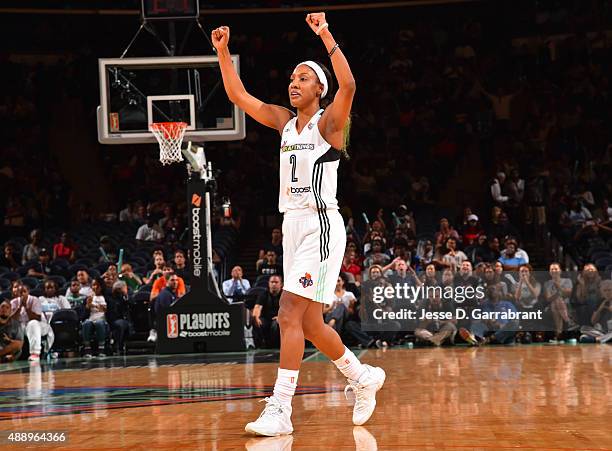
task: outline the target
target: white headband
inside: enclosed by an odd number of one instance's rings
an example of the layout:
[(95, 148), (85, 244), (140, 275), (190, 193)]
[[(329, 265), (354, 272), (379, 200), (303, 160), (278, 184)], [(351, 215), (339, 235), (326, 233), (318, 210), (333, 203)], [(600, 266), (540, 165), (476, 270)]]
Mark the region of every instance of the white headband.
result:
[[(296, 66), (296, 70), (299, 65), (306, 65), (314, 71), (318, 78), (321, 84), (323, 84), (323, 90), (321, 96), (322, 99), (327, 95), (328, 89), (328, 82), (325, 74), (320, 65), (313, 61), (308, 60), (300, 63)], [(295, 68), (294, 71), (295, 73)]]

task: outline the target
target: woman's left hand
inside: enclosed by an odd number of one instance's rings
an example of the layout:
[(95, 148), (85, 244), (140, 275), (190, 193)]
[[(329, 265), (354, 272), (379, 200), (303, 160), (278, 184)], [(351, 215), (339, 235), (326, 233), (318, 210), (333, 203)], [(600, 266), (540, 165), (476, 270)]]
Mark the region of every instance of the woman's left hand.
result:
[(322, 26), (327, 23), (325, 17), (325, 13), (321, 12), (319, 13), (311, 13), (306, 16), (306, 21), (315, 34), (320, 30), (322, 30)]

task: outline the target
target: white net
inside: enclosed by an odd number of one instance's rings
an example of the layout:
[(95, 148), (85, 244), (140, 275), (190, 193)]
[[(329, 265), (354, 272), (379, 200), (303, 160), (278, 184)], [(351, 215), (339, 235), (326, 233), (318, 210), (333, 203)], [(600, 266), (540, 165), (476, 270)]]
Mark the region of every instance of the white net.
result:
[(183, 139), (187, 125), (187, 123), (181, 122), (165, 122), (163, 123), (154, 123), (150, 124), (150, 129), (159, 143), (160, 148), (159, 159), (162, 164), (165, 165), (183, 161), (181, 150)]

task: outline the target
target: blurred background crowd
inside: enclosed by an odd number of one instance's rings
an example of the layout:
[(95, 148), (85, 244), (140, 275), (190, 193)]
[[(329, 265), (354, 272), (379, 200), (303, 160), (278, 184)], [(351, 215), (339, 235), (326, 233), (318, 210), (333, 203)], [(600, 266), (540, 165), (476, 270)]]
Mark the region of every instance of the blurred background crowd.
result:
[[(611, 104), (609, 80), (612, 42), (612, 4), (607, 0), (569, 1), (508, 1), (329, 12), (329, 23), (351, 64), (358, 86), (352, 117), (350, 157), (340, 165), (339, 201), (348, 232), (347, 251), (334, 302), (325, 317), (349, 343), (365, 346), (388, 346), (409, 340), (437, 345), (463, 340), (500, 342), (558, 340), (573, 336), (584, 341), (605, 341), (610, 328), (612, 252), (612, 173)], [(3, 14), (0, 33), (7, 47), (1, 56), (5, 82), (0, 107), (3, 140), (0, 155), (0, 210), (3, 252), (0, 262), (0, 291), (23, 326), (31, 355), (67, 350), (93, 355), (146, 349), (155, 338), (150, 309), (162, 295), (162, 305), (189, 290), (184, 168), (158, 165), (155, 146), (102, 146), (96, 142), (97, 58), (119, 56), (137, 24), (133, 16), (108, 16)], [(219, 169), (219, 197), (231, 198), (234, 216), (230, 221), (215, 214), (213, 241), (216, 276), (227, 297), (248, 301), (256, 346), (276, 346), (278, 330), (275, 319), (282, 282), (282, 239), (277, 212), (277, 135), (248, 120), (245, 141), (209, 144), (206, 152)], [(374, 285), (400, 283), (486, 286), (486, 303), (524, 310), (540, 306), (547, 310), (550, 326), (493, 324), (423, 323), (408, 331), (364, 332), (359, 318)], [(298, 59), (326, 60), (322, 47), (304, 26), (302, 14), (262, 15), (239, 14), (222, 17), (211, 13), (202, 19), (206, 29), (225, 23), (232, 27), (231, 50), (241, 55), (242, 77), (249, 91), (268, 102), (287, 105), (287, 78)], [(211, 54), (204, 37), (193, 34), (184, 54)], [(55, 311), (72, 310), (62, 323), (75, 329), (52, 337)], [(160, 55), (154, 42), (142, 39), (128, 56)], [(437, 299), (426, 299), (423, 307), (434, 310), (447, 308)], [(363, 24), (385, 24), (375, 34)], [(248, 6), (283, 6), (273, 0)]]

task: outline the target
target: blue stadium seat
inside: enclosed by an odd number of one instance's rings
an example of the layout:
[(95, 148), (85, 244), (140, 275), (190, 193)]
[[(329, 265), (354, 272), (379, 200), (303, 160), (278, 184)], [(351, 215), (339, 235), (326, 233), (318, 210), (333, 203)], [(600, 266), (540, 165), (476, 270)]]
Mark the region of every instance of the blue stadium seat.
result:
[(253, 285), (256, 287), (263, 287), (267, 288), (268, 287), (268, 283), (270, 276), (268, 275), (259, 275), (256, 280), (255, 284)]
[(30, 295), (36, 297), (40, 297), (44, 295), (44, 293), (43, 289), (40, 288), (40, 284), (39, 286), (35, 288), (30, 290)]
[(11, 271), (3, 274), (2, 277), (11, 281), (12, 282), (20, 278), (20, 277), (19, 273)]
[(69, 261), (63, 258), (58, 258), (54, 260), (53, 259), (52, 265), (60, 268), (67, 269), (70, 265)]
[(10, 238), (7, 241), (11, 242), (16, 245), (18, 245), (21, 247), (26, 246), (24, 245), (28, 244), (28, 240), (26, 238), (19, 236), (15, 236)]
[(132, 259), (136, 257), (142, 258), (143, 259), (145, 263), (143, 264), (149, 264), (152, 258), (152, 251), (151, 253), (146, 251), (140, 250), (137, 251), (132, 254)]
[(146, 259), (136, 255), (135, 255), (131, 257), (130, 256), (129, 262), (134, 266), (145, 266), (147, 265), (147, 261)]
[(80, 322), (76, 310), (66, 309), (55, 311), (51, 319), (50, 324), (53, 330), (55, 337), (53, 349), (59, 351), (77, 350), (79, 348), (80, 336)]
[(77, 275), (76, 274), (77, 272), (81, 270), (88, 270), (88, 267), (82, 264), (78, 264), (76, 263), (74, 264), (69, 266), (67, 270), (70, 275), (71, 276)]
[(92, 279), (101, 277), (101, 272), (96, 269), (92, 268), (90, 268), (87, 270), (90, 277)]
[(51, 275), (46, 278), (55, 282), (58, 288), (58, 289), (62, 287), (67, 283), (66, 278), (60, 275)]
[(138, 303), (130, 304), (130, 315), (134, 329), (136, 333), (141, 333), (146, 334), (149, 330), (149, 318), (148, 305), (141, 302)]
[(40, 280), (36, 278), (32, 277), (21, 277), (20, 282), (24, 285), (25, 285), (31, 290), (33, 290), (37, 288), (40, 284)]
[(103, 274), (104, 273), (107, 271), (110, 264), (111, 263), (101, 263), (94, 266), (92, 268)]
[(0, 278), (0, 291), (5, 291), (9, 289), (11, 285), (11, 280), (4, 278)]
[(81, 258), (75, 261), (77, 262), (74, 263), (84, 265), (88, 267), (94, 266), (95, 262), (92, 259), (88, 258)]
[(610, 252), (610, 250), (605, 244), (601, 243), (602, 244), (597, 244), (593, 245), (589, 248), (587, 252), (587, 256), (593, 258), (593, 255), (600, 252)]
[(132, 299), (133, 302), (137, 303), (148, 302), (149, 300), (150, 294), (150, 290), (145, 289), (141, 289), (141, 290), (135, 293)]
[(595, 261), (595, 266), (596, 266), (598, 270), (604, 270), (608, 265), (612, 265), (612, 255), (611, 257), (607, 257), (601, 258)]
[(246, 308), (251, 309), (254, 307), (256, 301), (259, 296), (267, 291), (268, 287), (255, 286), (250, 288), (246, 295), (245, 304)]
[(26, 277), (29, 270), (32, 266), (32, 262), (21, 267), (17, 268), (16, 272), (21, 276), (19, 277)]
[(606, 257), (612, 257), (612, 251), (608, 250), (597, 250), (599, 251), (593, 252), (590, 256), (591, 260), (595, 261), (596, 260)]

